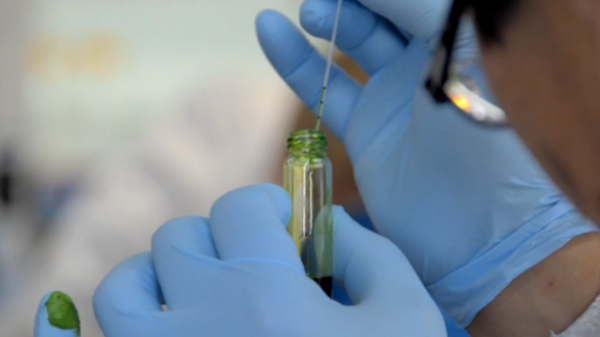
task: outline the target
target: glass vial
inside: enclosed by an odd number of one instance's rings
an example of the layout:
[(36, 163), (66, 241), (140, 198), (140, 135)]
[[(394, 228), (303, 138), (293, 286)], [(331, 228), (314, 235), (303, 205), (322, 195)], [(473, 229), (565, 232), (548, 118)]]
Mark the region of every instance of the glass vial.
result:
[(332, 185), (332, 165), (327, 156), (328, 145), (326, 136), (323, 132), (312, 130), (304, 130), (291, 134), (288, 140), (288, 157), (284, 165), (284, 186), (291, 196), (293, 207), (291, 222), (288, 227), (288, 231), (295, 243), (308, 276), (320, 285), (329, 297), (332, 293), (333, 253)]

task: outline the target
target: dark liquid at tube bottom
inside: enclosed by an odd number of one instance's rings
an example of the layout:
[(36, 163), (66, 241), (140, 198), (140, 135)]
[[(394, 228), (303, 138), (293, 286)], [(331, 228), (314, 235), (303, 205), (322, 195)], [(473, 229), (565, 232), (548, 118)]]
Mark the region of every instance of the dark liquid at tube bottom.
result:
[(312, 278), (316, 283), (320, 285), (321, 289), (326, 293), (328, 297), (332, 297), (333, 286), (332, 277), (324, 277), (320, 278)]

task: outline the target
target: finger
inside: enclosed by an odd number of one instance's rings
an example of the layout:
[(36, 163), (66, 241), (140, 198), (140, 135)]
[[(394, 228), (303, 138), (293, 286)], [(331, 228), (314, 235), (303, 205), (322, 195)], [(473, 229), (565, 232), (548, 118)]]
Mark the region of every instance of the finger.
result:
[(205, 268), (207, 264), (219, 268), (219, 263), (213, 242), (207, 219), (196, 217), (188, 217), (171, 221), (161, 227), (154, 235), (152, 241), (152, 258), (165, 300), (170, 309), (175, 310), (196, 304), (195, 299), (202, 298), (206, 299), (212, 290), (202, 286), (202, 281), (210, 277)]
[[(285, 17), (275, 11), (265, 11), (258, 16), (256, 24), (258, 37), (264, 52), (271, 63), (279, 74), (313, 113), (317, 112), (320, 99), (326, 63), (324, 58), (320, 56), (293, 24)], [(335, 65), (332, 69), (323, 117), (323, 121), (338, 138), (343, 139), (345, 126), (356, 101), (362, 90), (362, 86), (352, 79)]]
[(219, 199), (212, 208), (209, 223), (215, 246), (219, 257), (224, 260), (248, 261), (253, 260), (277, 263), (286, 265), (304, 274), (304, 269), (296, 248), (286, 229), (291, 217), (292, 206), (288, 193), (280, 187), (273, 185), (260, 185), (239, 189), (229, 193)]
[(344, 287), (353, 303), (359, 306), (374, 303), (378, 306), (386, 307), (389, 303), (393, 308), (393, 303), (421, 303), (431, 301), (430, 297), (406, 258), (401, 252), (391, 241), (364, 228), (357, 223), (340, 207), (334, 207), (334, 281), (339, 285)]
[(76, 337), (80, 336), (80, 322), (77, 310), (70, 297), (62, 292), (53, 292), (47, 294), (42, 300), (38, 309), (36, 316), (34, 332), (35, 337)]
[(160, 289), (150, 253), (144, 253), (133, 257), (125, 261), (112, 270), (101, 283), (94, 294), (94, 309), (96, 317), (105, 335), (113, 337), (128, 336), (153, 336), (153, 332), (156, 327), (154, 324), (164, 313), (161, 306), (164, 302)]
[[(366, 73), (372, 76), (398, 56), (406, 44), (406, 40), (391, 26), (387, 20), (354, 1), (345, 1), (340, 16), (336, 45), (340, 49), (355, 60), (364, 69)], [(337, 0), (306, 0), (302, 6), (300, 16), (302, 27), (311, 34), (321, 38), (330, 39), (332, 35), (337, 4)]]
[[(352, 161), (355, 172), (359, 173), (366, 167), (372, 168), (373, 163), (382, 162), (380, 158), (391, 158), (398, 155), (398, 150), (403, 146), (382, 146), (386, 144), (400, 144), (400, 142), (407, 141), (404, 136), (412, 126), (413, 118), (413, 111), (418, 112), (413, 106), (415, 99), (415, 94), (422, 91), (422, 76), (429, 59), (429, 53), (424, 43), (414, 40), (408, 45), (396, 62), (385, 71), (370, 80), (369, 86), (365, 87), (362, 95), (369, 99), (362, 99), (356, 104), (355, 111), (348, 122), (345, 129), (347, 136), (344, 140), (349, 157)], [(393, 165), (385, 165), (380, 169), (398, 170), (399, 168)]]
[(443, 27), (450, 5), (450, 0), (397, 0), (393, 1), (385, 0), (357, 0), (363, 5), (378, 14), (386, 18), (404, 32), (406, 32), (424, 42), (430, 42), (438, 36)]

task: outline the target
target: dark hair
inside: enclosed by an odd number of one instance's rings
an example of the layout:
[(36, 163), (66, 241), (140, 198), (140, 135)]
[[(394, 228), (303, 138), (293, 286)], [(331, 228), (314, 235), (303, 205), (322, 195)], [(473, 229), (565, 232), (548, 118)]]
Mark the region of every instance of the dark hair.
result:
[(507, 23), (512, 19), (521, 0), (472, 0), (471, 2), (475, 10), (475, 20), (483, 42), (487, 44), (502, 43), (502, 33)]

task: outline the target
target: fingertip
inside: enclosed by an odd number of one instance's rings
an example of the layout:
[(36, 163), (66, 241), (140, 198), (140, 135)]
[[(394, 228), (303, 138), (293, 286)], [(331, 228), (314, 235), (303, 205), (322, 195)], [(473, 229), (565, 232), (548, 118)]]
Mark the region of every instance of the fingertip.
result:
[(266, 9), (259, 11), (259, 12), (256, 17), (256, 22), (257, 22), (266, 15), (270, 15), (270, 13), (278, 13), (278, 12), (272, 9)]
[[(146, 252), (132, 257), (126, 260), (113, 269), (105, 278), (98, 287), (93, 297), (93, 307), (96, 318), (105, 336), (151, 336), (150, 331), (154, 332), (164, 326), (164, 314), (161, 304), (165, 304), (150, 253)], [(158, 333), (159, 336), (165, 333)]]
[(44, 296), (40, 302), (39, 307), (39, 309), (42, 309), (45, 305), (50, 296), (56, 291), (52, 291), (50, 292), (49, 292), (45, 295)]
[(34, 331), (35, 337), (73, 337), (80, 336), (80, 322), (78, 312), (71, 298), (66, 294), (59, 291), (54, 291), (46, 294), (41, 301), (36, 316)]
[(357, 231), (362, 232), (363, 229), (367, 232), (372, 233), (372, 231), (366, 229), (351, 216), (344, 208), (345, 207), (335, 205), (333, 208), (333, 214), (335, 227), (334, 230), (336, 233), (336, 238), (339, 231), (340, 234), (345, 233)]
[(286, 191), (278, 186), (269, 184), (246, 187), (227, 193), (214, 204), (210, 214), (209, 224), (218, 256), (223, 260), (250, 259), (264, 259), (272, 261), (284, 261), (299, 270), (303, 270), (296, 247), (291, 237), (285, 229), (291, 217), (291, 201)]
[(267, 21), (265, 20), (269, 20), (269, 16), (272, 15), (273, 10), (268, 9), (260, 12), (258, 14), (255, 18), (255, 19), (254, 23), (258, 33), (260, 34), (264, 26)]
[(276, 33), (282, 25), (287, 25), (292, 24), (290, 20), (282, 14), (274, 10), (268, 9), (260, 12), (257, 16), (255, 20), (255, 25), (259, 38), (263, 43), (263, 39), (270, 36), (269, 33)]
[(53, 292), (49, 292), (44, 296), (40, 302), (36, 315), (35, 324), (35, 337), (44, 337), (45, 335), (41, 330), (47, 330), (52, 328), (49, 323), (45, 305), (48, 299)]
[(275, 10), (271, 9), (266, 9), (261, 11), (260, 11), (258, 15), (257, 16), (257, 22), (261, 22), (264, 20), (270, 20), (272, 19), (285, 17), (283, 14)]
[(319, 32), (322, 29), (328, 14), (330, 14), (332, 10), (335, 10), (335, 7), (328, 3), (323, 3), (322, 1), (308, 0), (302, 4), (300, 11), (300, 23), (303, 28), (307, 31), (311, 33)]
[(273, 184), (262, 184), (242, 188), (229, 192), (219, 199), (213, 206), (211, 213), (211, 219), (215, 213), (217, 215), (230, 212), (234, 210), (250, 210), (255, 211), (262, 209), (276, 214), (278, 219), (287, 226), (291, 217), (292, 203), (289, 195), (287, 191), (281, 187)]
[(283, 15), (274, 11), (265, 11), (258, 15), (256, 22), (256, 31), (261, 48), (268, 59), (276, 70), (284, 79), (305, 62), (307, 61), (315, 50), (293, 22)]
[(279, 217), (286, 227), (287, 227), (291, 219), (292, 213), (292, 203), (291, 198), (288, 191), (280, 186), (272, 184), (265, 184), (261, 186), (269, 196), (275, 207), (278, 211)]
[(264, 189), (267, 193), (273, 193), (274, 196), (282, 197), (287, 196), (287, 192), (284, 188), (280, 186), (275, 184), (265, 183), (266, 184), (262, 184), (256, 185), (256, 187)]
[(110, 321), (115, 318), (113, 313), (125, 313), (130, 314), (154, 312), (162, 312), (161, 306), (164, 302), (150, 253), (146, 252), (132, 257), (126, 260), (113, 269), (104, 279), (97, 288), (93, 297), (93, 305), (96, 316), (100, 323)]
[(193, 252), (198, 254), (216, 257), (214, 246), (207, 219), (200, 217), (190, 216), (174, 219), (169, 221), (163, 225), (153, 234), (152, 241), (152, 247), (153, 257), (157, 252), (162, 253), (172, 250), (182, 252)]
[(345, 220), (352, 219), (343, 206), (335, 205), (333, 207), (334, 219)]

